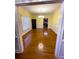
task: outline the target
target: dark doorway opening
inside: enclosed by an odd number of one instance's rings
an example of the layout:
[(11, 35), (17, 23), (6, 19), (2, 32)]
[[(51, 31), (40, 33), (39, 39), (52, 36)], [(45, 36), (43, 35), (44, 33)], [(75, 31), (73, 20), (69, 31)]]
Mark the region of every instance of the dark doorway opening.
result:
[(44, 18), (43, 24), (43, 28), (46, 29), (48, 28), (48, 18)]
[(36, 29), (36, 19), (32, 19), (32, 29)]

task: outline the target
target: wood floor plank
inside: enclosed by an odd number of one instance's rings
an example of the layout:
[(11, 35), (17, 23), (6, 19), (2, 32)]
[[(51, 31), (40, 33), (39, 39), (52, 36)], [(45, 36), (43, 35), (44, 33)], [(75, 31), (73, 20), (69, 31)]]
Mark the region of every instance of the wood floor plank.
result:
[[(20, 54), (15, 54), (15, 59), (55, 59), (55, 50), (56, 38), (56, 34), (50, 29), (45, 29), (47, 30), (43, 29), (35, 29), (31, 30), (28, 34), (26, 34), (23, 40), (24, 41), (24, 45), (25, 49), (24, 47), (24, 52)], [(47, 34), (49, 35), (44, 35), (45, 32), (49, 33)]]

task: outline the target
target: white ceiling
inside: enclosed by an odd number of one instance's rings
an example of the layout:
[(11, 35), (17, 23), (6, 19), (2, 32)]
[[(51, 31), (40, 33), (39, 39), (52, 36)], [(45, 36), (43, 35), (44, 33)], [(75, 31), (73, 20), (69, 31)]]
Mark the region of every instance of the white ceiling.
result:
[(35, 5), (23, 6), (23, 8), (34, 14), (46, 14), (54, 12), (57, 8), (59, 8), (61, 4), (59, 3), (55, 3), (53, 4), (47, 4), (39, 5)]

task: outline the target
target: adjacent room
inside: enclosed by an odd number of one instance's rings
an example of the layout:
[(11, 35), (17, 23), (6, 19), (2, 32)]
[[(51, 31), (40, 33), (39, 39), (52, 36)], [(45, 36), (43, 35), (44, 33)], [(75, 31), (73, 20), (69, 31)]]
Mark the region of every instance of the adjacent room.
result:
[[(61, 16), (61, 9), (62, 3), (53, 3), (51, 4), (40, 4), (32, 5), (20, 6), (16, 6), (15, 15), (15, 58), (18, 59), (56, 59), (55, 53), (56, 43), (57, 36), (59, 27), (59, 24)], [(63, 50), (61, 51), (62, 53), (61, 55), (63, 56), (64, 55), (63, 52), (62, 52)]]

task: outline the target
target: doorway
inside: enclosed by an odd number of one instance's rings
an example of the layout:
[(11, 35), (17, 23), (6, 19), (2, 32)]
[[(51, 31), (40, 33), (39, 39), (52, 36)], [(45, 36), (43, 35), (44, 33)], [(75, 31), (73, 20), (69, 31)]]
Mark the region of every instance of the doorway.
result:
[(43, 28), (46, 29), (48, 28), (48, 18), (44, 18), (43, 23)]
[(36, 29), (36, 19), (32, 19), (32, 29)]

